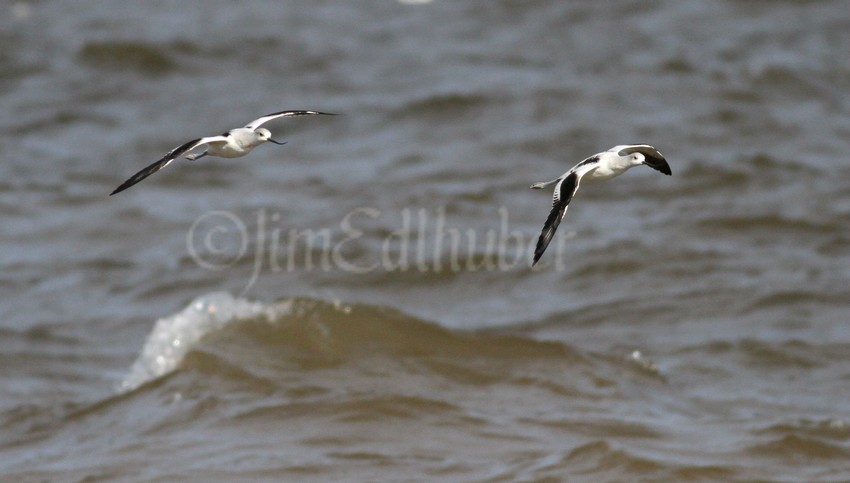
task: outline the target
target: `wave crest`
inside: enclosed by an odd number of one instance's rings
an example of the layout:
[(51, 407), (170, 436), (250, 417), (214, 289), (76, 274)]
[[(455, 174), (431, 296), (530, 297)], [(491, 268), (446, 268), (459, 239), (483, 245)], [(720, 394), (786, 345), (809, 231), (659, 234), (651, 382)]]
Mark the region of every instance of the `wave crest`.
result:
[(214, 292), (197, 298), (181, 311), (175, 314), (158, 320), (148, 337), (139, 356), (132, 366), (128, 375), (119, 385), (120, 390), (129, 391), (146, 382), (169, 373), (177, 367), (189, 351), (207, 334), (218, 330), (234, 321), (261, 317), (272, 318), (278, 313), (288, 310), (287, 304), (269, 306), (237, 298), (225, 292)]
[[(198, 297), (178, 313), (158, 320), (148, 337), (139, 356), (119, 386), (120, 391), (129, 391), (147, 382), (175, 371), (191, 355), (228, 359), (245, 369), (260, 362), (253, 358), (267, 354), (280, 361), (282, 351), (287, 354), (284, 358), (297, 363), (319, 364), (336, 363), (342, 360), (378, 353), (394, 357), (429, 356), (437, 355), (463, 359), (478, 358), (496, 359), (553, 358), (571, 362), (584, 361), (585, 357), (578, 352), (560, 343), (535, 340), (520, 335), (452, 330), (414, 317), (389, 307), (363, 304), (345, 304), (306, 298), (293, 298), (271, 304), (265, 304), (235, 297), (225, 292), (215, 292)], [(215, 366), (219, 367), (226, 362), (220, 359)], [(191, 365), (195, 358), (186, 361)]]

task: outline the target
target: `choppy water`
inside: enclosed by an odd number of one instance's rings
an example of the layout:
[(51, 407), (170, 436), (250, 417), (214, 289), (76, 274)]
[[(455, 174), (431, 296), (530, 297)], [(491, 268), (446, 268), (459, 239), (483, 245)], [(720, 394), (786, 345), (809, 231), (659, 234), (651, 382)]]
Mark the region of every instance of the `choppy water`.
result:
[[(10, 1), (0, 5), (0, 220), (0, 295), (0, 479), (7, 481), (426, 481), (636, 481), (850, 481), (850, 163), (850, 10), (840, 1), (462, 2), (109, 2)], [(533, 182), (551, 179), (592, 153), (631, 141), (652, 143), (669, 158), (673, 177), (638, 168), (604, 185), (582, 187), (540, 269), (528, 269), (528, 253), (549, 211), (550, 195), (526, 189)], [(106, 195), (124, 179), (185, 140), (235, 127), (268, 112), (305, 108), (342, 113), (339, 117), (286, 120), (268, 125), (287, 146), (262, 145), (248, 158), (177, 163), (119, 196)]]

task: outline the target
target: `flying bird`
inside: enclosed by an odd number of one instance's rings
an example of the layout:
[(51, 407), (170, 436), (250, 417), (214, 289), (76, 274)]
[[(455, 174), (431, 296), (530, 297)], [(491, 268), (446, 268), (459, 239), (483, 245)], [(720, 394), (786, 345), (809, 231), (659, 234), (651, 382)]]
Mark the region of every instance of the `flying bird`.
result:
[[(288, 117), (308, 115), (335, 115), (331, 113), (305, 110), (291, 110), (269, 114), (252, 121), (243, 127), (232, 129), (220, 135), (199, 138), (187, 142), (173, 149), (159, 160), (141, 170), (115, 189), (110, 196), (125, 190), (167, 166), (173, 161), (183, 155), (189, 160), (195, 160), (208, 155), (226, 158), (235, 158), (244, 156), (251, 152), (254, 148), (268, 141), (280, 145), (286, 144), (272, 139), (270, 130), (259, 127), (269, 121), (282, 117)], [(207, 150), (200, 153), (186, 154), (203, 145), (207, 145)]]
[(618, 176), (634, 166), (645, 165), (667, 175), (672, 175), (670, 167), (662, 154), (654, 147), (646, 144), (617, 145), (606, 151), (591, 156), (580, 162), (560, 177), (550, 181), (532, 184), (531, 189), (542, 189), (555, 184), (552, 208), (537, 242), (532, 265), (536, 264), (547, 248), (566, 213), (569, 204), (583, 179), (590, 181), (603, 181)]

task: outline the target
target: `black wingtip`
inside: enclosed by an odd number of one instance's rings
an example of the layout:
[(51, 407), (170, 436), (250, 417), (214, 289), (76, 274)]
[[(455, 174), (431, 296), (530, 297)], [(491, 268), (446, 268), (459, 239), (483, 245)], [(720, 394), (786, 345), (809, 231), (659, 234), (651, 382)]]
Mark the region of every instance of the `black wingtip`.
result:
[(542, 255), (542, 253), (539, 253), (539, 255), (536, 251), (535, 253), (531, 267), (533, 268), (538, 262)]
[(152, 173), (147, 173), (143, 174), (145, 170), (141, 171), (143, 172), (138, 173), (120, 185), (109, 194), (110, 197), (125, 190), (133, 186), (143, 179)]
[(121, 192), (136, 184), (137, 183), (129, 183), (129, 184), (126, 182), (119, 186), (110, 193), (109, 196), (112, 196)]
[(543, 255), (551, 241), (560, 222), (561, 215), (559, 206), (555, 206), (547, 220), (538, 238), (535, 248), (532, 266), (533, 268)]
[(113, 190), (108, 196), (112, 196), (125, 190), (130, 187), (136, 183), (132, 183), (128, 182), (131, 180), (128, 180), (123, 183)]
[(544, 227), (544, 229), (540, 236), (539, 236), (537, 244), (535, 248), (534, 256), (532, 264), (532, 269), (542, 257), (548, 246), (551, 239), (549, 240), (546, 239), (546, 235), (547, 227)]
[[(307, 110), (299, 110), (297, 111), (288, 111), (293, 113), (293, 115), (320, 115), (335, 116), (340, 114), (321, 111)], [(286, 110), (282, 112), (287, 112)]]

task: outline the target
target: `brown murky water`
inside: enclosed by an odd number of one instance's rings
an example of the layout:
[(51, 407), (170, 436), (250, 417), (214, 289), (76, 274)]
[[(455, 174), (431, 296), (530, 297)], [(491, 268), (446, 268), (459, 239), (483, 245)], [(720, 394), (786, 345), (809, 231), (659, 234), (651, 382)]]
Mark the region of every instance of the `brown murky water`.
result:
[[(541, 481), (834, 481), (850, 479), (850, 228), (848, 141), (850, 137), (850, 9), (839, 1), (471, 2), (100, 2), (15, 1), (0, 5), (0, 144), (0, 296), (0, 475), (4, 481)], [(550, 208), (550, 194), (527, 190), (531, 183), (554, 178), (588, 155), (622, 143), (651, 142), (671, 161), (672, 178), (641, 167), (607, 183), (581, 188), (540, 268), (529, 269), (529, 253)], [(186, 140), (236, 127), (269, 111), (306, 108), (337, 112), (344, 116), (276, 121), (267, 125), (287, 146), (262, 145), (247, 158), (176, 163), (123, 194), (106, 196), (128, 176)]]

